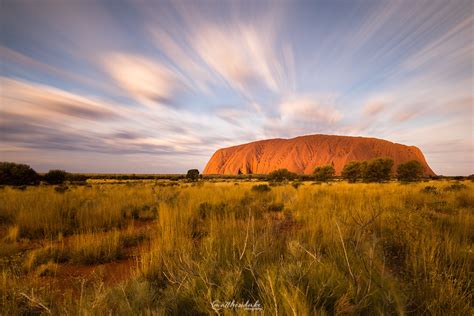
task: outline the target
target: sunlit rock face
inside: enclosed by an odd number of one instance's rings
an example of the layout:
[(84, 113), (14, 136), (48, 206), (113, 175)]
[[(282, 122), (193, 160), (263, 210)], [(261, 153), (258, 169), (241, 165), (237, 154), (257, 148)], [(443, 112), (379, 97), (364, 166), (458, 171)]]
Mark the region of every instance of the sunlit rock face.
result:
[(399, 164), (412, 160), (417, 160), (422, 163), (425, 175), (435, 175), (427, 163), (421, 150), (414, 146), (408, 146), (380, 139), (372, 138), (328, 135), (309, 135), (288, 139), (275, 139), (263, 140), (231, 147), (219, 149), (214, 153), (204, 169), (204, 174), (225, 174), (229, 175), (246, 174), (267, 174), (274, 170), (284, 168), (299, 174), (311, 174), (316, 166), (332, 164), (336, 171), (339, 176), (345, 164), (351, 161), (364, 161), (380, 157), (387, 157), (394, 160), (394, 171)]

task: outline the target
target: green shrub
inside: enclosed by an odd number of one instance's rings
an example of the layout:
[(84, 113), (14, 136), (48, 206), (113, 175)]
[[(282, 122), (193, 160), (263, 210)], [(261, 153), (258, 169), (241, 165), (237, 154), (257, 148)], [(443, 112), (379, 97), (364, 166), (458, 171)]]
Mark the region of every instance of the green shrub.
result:
[(49, 184), (63, 184), (66, 179), (67, 175), (66, 171), (62, 170), (51, 170), (49, 171), (44, 176), (44, 180)]
[(297, 188), (303, 184), (303, 183), (299, 181), (294, 181), (293, 180), (292, 185), (295, 189), (299, 189)]
[(271, 191), (271, 188), (266, 184), (257, 184), (259, 185), (254, 185), (251, 190), (255, 192), (267, 192)]
[(199, 179), (199, 170), (197, 169), (191, 169), (187, 171), (186, 178), (187, 179), (190, 181), (198, 181)]
[(284, 207), (284, 204), (282, 203), (273, 203), (269, 205), (268, 210), (268, 211), (273, 212), (279, 212), (283, 211)]
[(322, 166), (319, 166), (315, 168), (313, 174), (316, 181), (321, 181), (326, 182), (334, 177), (335, 173), (335, 170), (333, 166), (331, 165), (326, 165)]
[(277, 182), (290, 181), (295, 179), (296, 177), (297, 179), (297, 174), (294, 173), (289, 171), (286, 169), (277, 169), (268, 174), (267, 179), (270, 181)]
[(422, 193), (426, 193), (437, 194), (439, 193), (436, 187), (434, 186), (425, 186), (421, 191)]
[(347, 181), (351, 183), (355, 183), (356, 181), (362, 177), (362, 163), (357, 161), (351, 161), (345, 165), (341, 173), (342, 178), (347, 180)]
[(454, 183), (444, 189), (447, 191), (459, 191), (467, 188), (467, 185), (466, 185), (462, 183)]
[(391, 173), (391, 169), (394, 163), (393, 159), (385, 158), (377, 158), (362, 164), (362, 174), (364, 182), (382, 182), (390, 180)]
[(423, 175), (423, 167), (421, 163), (416, 160), (412, 160), (405, 163), (398, 165), (397, 170), (397, 177), (399, 181), (406, 182), (410, 182), (419, 181)]
[(21, 186), (26, 185), (35, 185), (39, 183), (39, 175), (29, 166), (25, 164), (18, 164), (10, 162), (0, 162), (0, 184), (5, 185)]

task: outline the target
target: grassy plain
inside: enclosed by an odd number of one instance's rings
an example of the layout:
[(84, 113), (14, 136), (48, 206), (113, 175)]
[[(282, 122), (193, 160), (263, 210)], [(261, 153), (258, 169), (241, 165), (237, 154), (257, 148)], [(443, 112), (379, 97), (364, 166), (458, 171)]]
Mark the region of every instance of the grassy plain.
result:
[(474, 182), (437, 181), (406, 184), (395, 183), (373, 184), (337, 182), (325, 184), (306, 182), (299, 186), (289, 184), (271, 187), (270, 191), (251, 189), (258, 182), (212, 179), (194, 184), (177, 181), (109, 181), (89, 180), (88, 185), (70, 186), (64, 192), (52, 186), (27, 187), (24, 191), (9, 187), (0, 188), (0, 315), (41, 314), (102, 315), (159, 314), (192, 315), (249, 313), (243, 309), (220, 309), (212, 302), (259, 302), (264, 309), (255, 313), (286, 315), (396, 314), (473, 315)]

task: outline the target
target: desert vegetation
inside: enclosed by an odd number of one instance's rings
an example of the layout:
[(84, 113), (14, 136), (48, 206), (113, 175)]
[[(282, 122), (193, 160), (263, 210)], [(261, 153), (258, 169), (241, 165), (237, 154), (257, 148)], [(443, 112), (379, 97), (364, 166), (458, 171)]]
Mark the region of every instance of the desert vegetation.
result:
[(474, 239), (474, 186), (473, 182), (445, 180), (422, 182), (350, 183), (338, 180), (327, 183), (288, 181), (273, 185), (260, 180), (241, 178), (214, 178), (200, 181), (143, 180), (108, 182), (89, 179), (86, 185), (67, 184), (67, 189), (58, 192), (56, 185), (39, 185), (20, 190), (14, 186), (4, 186), (0, 191), (0, 266), (2, 275), (0, 287), (0, 314), (10, 315), (27, 314), (184, 314), (230, 313), (212, 302), (259, 302), (265, 314), (291, 315), (328, 314), (407, 314), (472, 315), (472, 243)]
[(315, 180), (320, 181), (327, 181), (331, 179), (335, 176), (335, 170), (333, 166), (331, 165), (323, 165), (325, 166), (320, 166), (316, 167), (313, 174), (314, 174), (314, 176)]

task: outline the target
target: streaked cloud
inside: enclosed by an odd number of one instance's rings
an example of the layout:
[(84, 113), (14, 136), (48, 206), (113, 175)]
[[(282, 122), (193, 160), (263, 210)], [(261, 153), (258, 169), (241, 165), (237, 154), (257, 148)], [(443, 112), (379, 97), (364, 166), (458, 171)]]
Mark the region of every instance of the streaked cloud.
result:
[[(330, 104), (325, 103), (324, 98), (322, 101), (312, 97), (303, 96), (301, 97), (291, 98), (282, 102), (280, 105), (280, 113), (282, 120), (290, 120), (309, 122), (330, 124), (335, 123), (341, 120), (343, 114)], [(330, 98), (327, 98), (326, 102), (330, 102)]]
[(147, 164), (155, 172), (183, 172), (192, 167), (202, 168), (215, 149), (269, 137), (287, 137), (316, 133), (355, 135), (377, 137), (419, 146), (436, 172), (444, 174), (474, 174), (473, 122), (474, 46), (472, 35), (474, 13), (471, 1), (389, 2), (264, 2), (212, 2), (164, 1), (145, 3), (127, 1), (112, 4), (108, 1), (69, 2), (59, 3), (47, 1), (38, 7), (27, 1), (6, 0), (3, 5), (0, 17), (4, 26), (0, 47), (1, 69), (0, 144), (2, 159), (17, 160), (34, 164), (41, 169), (57, 166), (71, 170), (145, 172)]
[(0, 77), (0, 84), (2, 87), (2, 106), (0, 110), (3, 113), (17, 114), (58, 121), (67, 119), (72, 120), (87, 120), (96, 121), (117, 119), (120, 115), (120, 110), (113, 106), (90, 99), (55, 88), (39, 84), (33, 84), (11, 79)]
[(369, 99), (363, 107), (363, 111), (364, 115), (371, 117), (375, 116), (385, 110), (390, 106), (390, 98), (386, 96), (377, 96), (370, 99)]
[(103, 60), (105, 69), (121, 88), (127, 91), (138, 101), (144, 104), (151, 106), (155, 103), (162, 105), (169, 105), (173, 96), (180, 87), (179, 82), (173, 72), (163, 65), (143, 57), (125, 54), (116, 53), (112, 53), (104, 56)]

